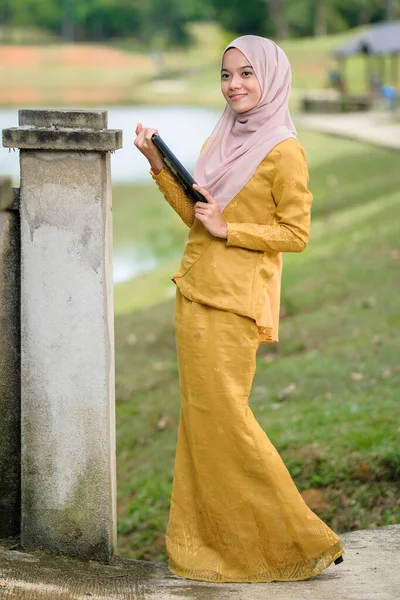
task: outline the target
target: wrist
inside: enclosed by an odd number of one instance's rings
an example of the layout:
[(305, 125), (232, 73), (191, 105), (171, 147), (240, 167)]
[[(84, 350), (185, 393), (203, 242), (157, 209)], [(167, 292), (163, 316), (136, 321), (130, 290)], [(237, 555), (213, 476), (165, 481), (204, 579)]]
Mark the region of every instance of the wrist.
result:
[(151, 169), (156, 177), (163, 169), (164, 167), (164, 163), (165, 162), (156, 160), (156, 161), (149, 160), (150, 165)]
[(221, 233), (220, 237), (223, 239), (227, 239), (228, 233), (227, 223), (224, 221), (222, 221), (221, 226)]

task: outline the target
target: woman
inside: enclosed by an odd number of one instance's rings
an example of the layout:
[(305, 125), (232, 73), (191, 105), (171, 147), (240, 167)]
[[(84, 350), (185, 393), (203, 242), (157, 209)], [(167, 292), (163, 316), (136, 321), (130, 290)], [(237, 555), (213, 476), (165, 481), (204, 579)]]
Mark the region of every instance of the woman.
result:
[(339, 538), (304, 502), (279, 454), (257, 422), (248, 404), (259, 344), (278, 342), (278, 334), (282, 252), (301, 252), (308, 242), (312, 196), (307, 188), (308, 174), (304, 151), (298, 141), (288, 108), (291, 79), (290, 64), (284, 52), (270, 40), (256, 36), (243, 36), (231, 42), (222, 55), (221, 89), (226, 101), (225, 110), (201, 152), (194, 172), (197, 188), (207, 199), (207, 203), (193, 203), (176, 180), (151, 141), (155, 129), (137, 127), (135, 145), (149, 160), (152, 176), (167, 200), (191, 230), (180, 267), (173, 279), (177, 286), (175, 322), (181, 393), (181, 405), (170, 516), (166, 533), (166, 545), (171, 573), (191, 579), (221, 582), (262, 582), (303, 580), (317, 575), (334, 561), (339, 562), (344, 551)]

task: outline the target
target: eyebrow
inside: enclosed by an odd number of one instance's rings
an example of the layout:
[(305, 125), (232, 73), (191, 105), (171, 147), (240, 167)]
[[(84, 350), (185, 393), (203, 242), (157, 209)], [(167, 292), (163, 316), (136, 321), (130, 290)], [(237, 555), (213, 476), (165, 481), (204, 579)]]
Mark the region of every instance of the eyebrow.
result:
[[(239, 67), (238, 71), (239, 70), (246, 68), (249, 68), (253, 70), (253, 67), (250, 65), (246, 65)], [(229, 73), (229, 70), (225, 68), (223, 68), (222, 67), (221, 72), (224, 71), (228, 71)]]

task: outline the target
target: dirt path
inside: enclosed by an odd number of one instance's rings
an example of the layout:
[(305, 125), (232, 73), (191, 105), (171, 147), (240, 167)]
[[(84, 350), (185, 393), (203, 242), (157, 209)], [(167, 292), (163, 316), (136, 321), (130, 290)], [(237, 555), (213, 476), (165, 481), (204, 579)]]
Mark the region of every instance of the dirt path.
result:
[(295, 125), (341, 137), (358, 140), (391, 149), (400, 150), (400, 121), (395, 122), (392, 116), (386, 113), (365, 112), (361, 113), (325, 114), (311, 115), (305, 114), (296, 116)]

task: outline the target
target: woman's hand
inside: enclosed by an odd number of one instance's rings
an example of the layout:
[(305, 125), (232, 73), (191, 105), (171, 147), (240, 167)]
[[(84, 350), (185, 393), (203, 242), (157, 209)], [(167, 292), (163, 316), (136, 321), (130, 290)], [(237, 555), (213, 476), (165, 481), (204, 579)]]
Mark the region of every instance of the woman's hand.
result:
[(195, 203), (194, 207), (195, 211), (195, 217), (201, 221), (205, 227), (214, 237), (223, 238), (227, 239), (227, 225), (220, 213), (219, 207), (217, 203), (207, 191), (196, 184), (192, 186), (206, 198), (207, 203), (199, 201)]
[(134, 144), (145, 157), (147, 158), (154, 173), (156, 175), (163, 169), (164, 165), (163, 157), (151, 139), (151, 138), (154, 133), (158, 134), (158, 130), (151, 128), (143, 128), (142, 124), (138, 122), (135, 132), (137, 136), (134, 141)]

